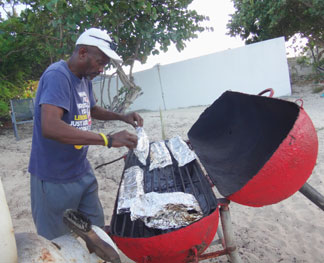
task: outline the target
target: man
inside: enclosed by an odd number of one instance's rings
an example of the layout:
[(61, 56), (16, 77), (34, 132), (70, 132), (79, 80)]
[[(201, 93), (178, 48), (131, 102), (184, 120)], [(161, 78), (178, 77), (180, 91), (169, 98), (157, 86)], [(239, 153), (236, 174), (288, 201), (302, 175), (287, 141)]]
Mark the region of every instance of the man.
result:
[(32, 213), (38, 234), (50, 240), (69, 232), (62, 219), (63, 214), (66, 209), (75, 209), (82, 213), (90, 219), (94, 225), (104, 227), (104, 219), (103, 210), (98, 197), (98, 185), (90, 165), (86, 157), (89, 145), (104, 145), (109, 147), (120, 147), (125, 146), (131, 149), (137, 146), (137, 136), (124, 130), (108, 136), (90, 131), (92, 118), (103, 120), (120, 120), (130, 124), (135, 127), (143, 125), (143, 120), (136, 112), (124, 115), (111, 112), (95, 105), (92, 88), (91, 80), (102, 72), (104, 68), (112, 59), (120, 62), (121, 60), (114, 50), (114, 45), (106, 32), (95, 28), (91, 28), (83, 33), (77, 40), (75, 50), (67, 62), (62, 60), (49, 66), (40, 79), (35, 102), (35, 114), (31, 154), (30, 158), (29, 169), (31, 176), (31, 199)]

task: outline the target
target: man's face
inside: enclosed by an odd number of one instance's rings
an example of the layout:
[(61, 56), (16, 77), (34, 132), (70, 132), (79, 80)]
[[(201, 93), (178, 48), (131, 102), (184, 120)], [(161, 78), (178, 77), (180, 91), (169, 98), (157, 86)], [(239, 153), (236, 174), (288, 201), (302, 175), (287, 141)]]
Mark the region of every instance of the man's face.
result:
[(85, 62), (84, 64), (83, 77), (87, 78), (91, 80), (93, 79), (101, 73), (103, 72), (105, 66), (109, 63), (110, 63), (110, 58), (106, 56), (103, 52), (96, 47), (88, 46), (87, 48), (86, 57), (84, 61)]

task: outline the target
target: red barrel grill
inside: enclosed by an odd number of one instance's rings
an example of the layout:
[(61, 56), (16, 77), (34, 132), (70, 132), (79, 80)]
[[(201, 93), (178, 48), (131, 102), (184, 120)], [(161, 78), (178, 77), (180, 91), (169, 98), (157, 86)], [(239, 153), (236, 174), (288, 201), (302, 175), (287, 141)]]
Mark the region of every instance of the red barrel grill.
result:
[[(238, 203), (251, 206), (262, 206), (276, 203), (288, 197), (301, 188), (310, 175), (315, 164), (318, 146), (317, 136), (313, 124), (303, 109), (294, 103), (278, 99), (227, 91), (209, 107), (204, 111), (188, 133), (190, 143), (195, 151), (208, 174), (209, 178), (223, 196)], [(209, 180), (205, 176), (196, 160), (180, 168), (173, 158), (173, 165), (160, 169), (155, 169), (149, 173), (148, 168), (142, 166), (131, 150), (126, 157), (125, 169), (135, 165), (141, 166), (144, 170), (144, 184), (145, 192), (174, 192), (179, 191), (191, 193), (196, 197), (204, 214), (203, 218), (188, 226), (177, 229), (162, 230), (150, 229), (139, 220), (131, 222), (129, 214), (116, 214), (117, 199), (111, 223), (111, 236), (121, 250), (131, 259), (137, 262), (187, 262), (194, 250), (199, 256), (207, 248), (213, 239), (217, 230), (219, 218), (219, 212), (217, 200), (210, 186)]]
[(204, 175), (197, 161), (195, 160), (182, 167), (178, 167), (176, 160), (172, 158), (173, 164), (164, 168), (160, 168), (150, 171), (139, 162), (134, 153), (130, 151), (127, 156), (125, 164), (125, 169), (135, 165), (140, 166), (144, 171), (144, 193), (155, 192), (163, 193), (168, 192), (182, 192), (194, 194), (202, 210), (204, 217), (200, 220), (188, 226), (176, 229), (161, 230), (148, 228), (141, 220), (131, 221), (129, 213), (119, 214), (116, 213), (118, 199), (116, 202), (110, 228), (112, 238), (120, 249), (131, 259), (137, 262), (168, 262), (173, 263), (186, 262), (186, 259), (190, 254), (194, 247), (200, 255), (207, 248), (214, 238), (218, 225), (219, 213), (217, 200), (207, 179)]

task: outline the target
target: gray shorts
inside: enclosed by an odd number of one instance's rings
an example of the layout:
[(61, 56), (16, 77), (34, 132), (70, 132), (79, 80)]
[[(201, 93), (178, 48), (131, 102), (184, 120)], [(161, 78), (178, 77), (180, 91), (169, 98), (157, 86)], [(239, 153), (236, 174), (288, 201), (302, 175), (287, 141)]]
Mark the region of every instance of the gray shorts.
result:
[(102, 207), (98, 195), (98, 184), (92, 170), (78, 180), (78, 181), (70, 183), (58, 184), (40, 180), (37, 176), (31, 175), (30, 181), (31, 189), (31, 203), (33, 219), (37, 229), (38, 234), (50, 240), (70, 232), (69, 228), (63, 223), (63, 214), (66, 209), (75, 209), (87, 216), (91, 220), (92, 224), (102, 227), (104, 226), (104, 216)]

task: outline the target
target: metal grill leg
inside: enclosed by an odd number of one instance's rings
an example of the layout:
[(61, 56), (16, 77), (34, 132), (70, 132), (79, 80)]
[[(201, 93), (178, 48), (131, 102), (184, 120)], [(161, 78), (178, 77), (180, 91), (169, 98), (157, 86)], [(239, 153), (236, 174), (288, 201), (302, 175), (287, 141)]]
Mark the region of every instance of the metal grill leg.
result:
[[(229, 206), (228, 205), (230, 201), (224, 198), (222, 198), (217, 200), (220, 207), (220, 216), (223, 233), (222, 232), (219, 225), (217, 230), (217, 234), (219, 238), (218, 240), (215, 240), (209, 245), (212, 246), (219, 244), (223, 245), (221, 246), (225, 249), (209, 253), (198, 255), (198, 261), (200, 261), (225, 255), (227, 256), (229, 261), (233, 263), (243, 263), (238, 253), (234, 240), (234, 235), (232, 229), (232, 224), (230, 215)], [(195, 253), (191, 253), (194, 254), (185, 262), (192, 263), (196, 262)]]
[(242, 262), (240, 256), (239, 258), (238, 250), (236, 247), (234, 240), (234, 236), (231, 223), (231, 218), (228, 204), (222, 204), (220, 208), (220, 213), (222, 228), (223, 230), (226, 249), (228, 252), (230, 259), (232, 263), (240, 263)]
[(223, 248), (226, 248), (224, 237), (222, 232), (220, 228), (220, 226), (218, 226), (217, 230), (217, 234), (219, 238), (218, 243), (222, 244)]

